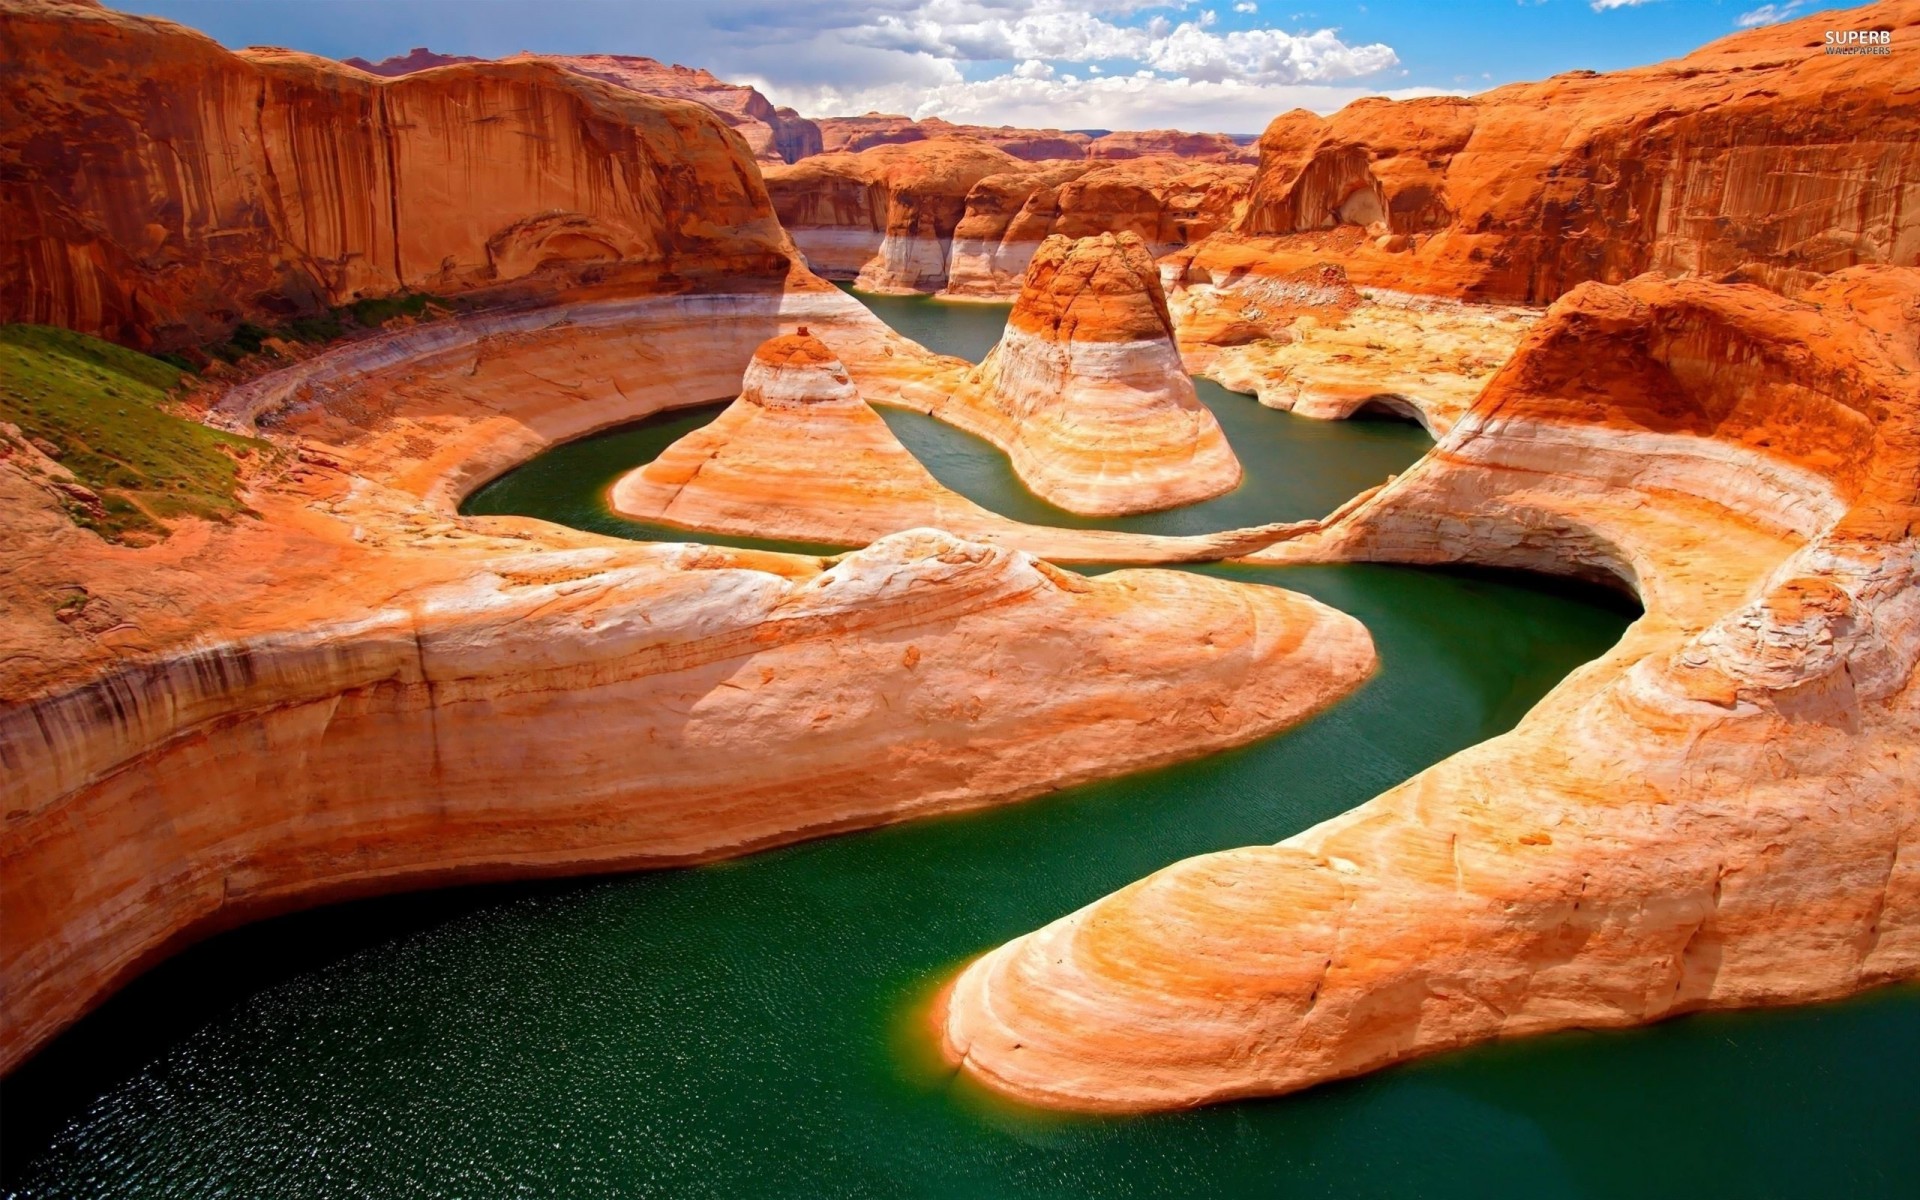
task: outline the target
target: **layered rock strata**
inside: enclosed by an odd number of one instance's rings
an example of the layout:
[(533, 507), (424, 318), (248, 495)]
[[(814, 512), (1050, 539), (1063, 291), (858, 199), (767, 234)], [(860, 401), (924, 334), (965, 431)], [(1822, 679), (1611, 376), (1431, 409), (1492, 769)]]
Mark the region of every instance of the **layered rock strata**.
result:
[[(545, 62), (640, 93), (696, 103), (712, 111), (744, 138), (756, 159), (762, 162), (791, 162), (823, 151), (820, 127), (789, 108), (777, 108), (756, 88), (724, 82), (706, 70), (666, 64), (645, 56), (601, 54), (575, 55), (541, 55), (525, 53), (504, 60)], [(442, 66), (488, 61), (474, 57), (438, 55), (425, 48), (415, 48), (407, 54), (373, 62), (357, 58), (344, 59), (345, 64), (380, 76), (395, 77)]]
[(825, 331), (873, 367), (875, 387), (933, 357), (889, 333), (852, 299), (830, 291), (609, 298), (447, 320), (341, 346), (221, 396), (209, 419), (269, 438), (277, 453), (253, 465), (244, 499), (256, 515), (226, 524), (188, 520), (146, 550), (109, 545), (71, 524), (32, 445), (5, 438), (0, 493), (11, 535), (0, 550), (0, 761), (0, 907), (0, 1065), (11, 1066), (145, 965), (205, 932), (284, 908), (403, 886), (701, 860), (822, 833), (1008, 799), (1244, 741), (1301, 718), (1360, 682), (1373, 661), (1365, 632), (1353, 620), (1289, 593), (1161, 572), (1070, 576), (1021, 551), (921, 529), (836, 560), (607, 539), (525, 519), (457, 517), (458, 499), (487, 478), (555, 442), (734, 388), (757, 343), (798, 323)]
[(1187, 370), (1253, 396), (1264, 405), (1319, 419), (1340, 419), (1372, 413), (1414, 419), (1437, 436), (1446, 432), (1464, 413), (1495, 370), (1510, 357), (1540, 310), (1354, 288), (1341, 267), (1323, 263), (1281, 277), (1253, 274), (1215, 284), (1207, 273), (1177, 255), (1162, 262), (1171, 313)]
[(1575, 72), (1466, 97), (1357, 101), (1327, 119), (1300, 110), (1277, 117), (1260, 140), (1260, 167), (1244, 214), (1231, 233), (1209, 240), (1195, 259), (1219, 276), (1241, 268), (1281, 276), (1326, 259), (1341, 262), (1359, 285), (1517, 303), (1547, 303), (1580, 281), (1622, 282), (1643, 272), (1720, 277), (1734, 273), (1787, 290), (1852, 264), (1920, 264), (1920, 84), (1901, 55), (1840, 57), (1824, 53), (1825, 29), (1889, 29), (1894, 46), (1920, 40), (1920, 1), (1896, 0), (1741, 32), (1670, 63), (1605, 74)]
[(929, 411), (1006, 449), (1017, 475), (1034, 493), (1067, 510), (1091, 515), (1143, 512), (1194, 502), (1232, 490), (1241, 479), (1241, 468), (1211, 412), (1199, 403), (1176, 346), (1157, 270), (1144, 243), (1131, 233), (1072, 240), (1056, 236), (1043, 243), (1029, 265), (1005, 333), (981, 365)]
[(1843, 271), (1794, 302), (1751, 286), (1641, 280), (1618, 289), (1588, 283), (1561, 300), (1432, 455), (1327, 531), (1258, 556), (1269, 561), (1466, 561), (1590, 575), (1632, 585), (1647, 608), (1613, 652), (1571, 675), (1510, 733), (1458, 754), (1351, 812), (1279, 843), (1188, 859), (978, 959), (955, 982), (939, 1023), (947, 1051), (977, 1080), (1030, 1101), (1082, 1109), (1152, 1109), (1288, 1091), (1443, 1049), (1559, 1028), (1627, 1026), (1693, 1010), (1820, 1000), (1920, 974), (1920, 535), (1920, 272), (1870, 267)]
[(52, 0), (18, 0), (0, 11), (0, 105), (14, 116), (0, 131), (0, 172), (31, 183), (0, 194), (0, 320), (51, 323), (140, 346), (165, 347), (220, 340), (238, 319), (271, 322), (322, 306), (403, 289), (448, 293), (515, 287), (537, 296), (583, 280), (650, 290), (780, 285), (793, 267), (791, 249), (739, 138), (703, 107), (638, 94), (543, 62), (460, 64), (388, 80), (312, 56), (269, 50), (231, 54), (206, 37), (168, 22)]
[(850, 280), (865, 290), (887, 293), (937, 291), (947, 282), (953, 234), (965, 211), (967, 197), (979, 180), (1016, 169), (1020, 162), (999, 149), (968, 139), (944, 138), (907, 145), (882, 145), (858, 154), (826, 154), (767, 172), (767, 187), (780, 220), (814, 271), (830, 279)]
[(1133, 233), (1146, 242), (1155, 257), (1197, 241), (1229, 225), (1252, 177), (1248, 167), (1196, 163), (1161, 157), (1110, 163), (1063, 164), (986, 177), (976, 184), (966, 199), (964, 215), (954, 230), (950, 271), (943, 295), (953, 298), (1005, 300), (1016, 298), (1026, 268), (1041, 243), (1054, 234), (1076, 239), (1103, 233)]
[[(769, 340), (758, 349), (746, 370), (739, 398), (713, 422), (684, 436), (650, 463), (623, 476), (610, 491), (610, 506), (625, 516), (702, 531), (855, 546), (916, 525), (937, 527), (985, 543), (1017, 547), (1055, 561), (1108, 563), (1210, 561), (1252, 551), (1304, 527), (1277, 525), (1186, 537), (1038, 527), (1002, 518), (940, 485), (862, 398), (848, 369), (825, 343), (805, 329)], [(851, 330), (827, 332), (842, 341)]]

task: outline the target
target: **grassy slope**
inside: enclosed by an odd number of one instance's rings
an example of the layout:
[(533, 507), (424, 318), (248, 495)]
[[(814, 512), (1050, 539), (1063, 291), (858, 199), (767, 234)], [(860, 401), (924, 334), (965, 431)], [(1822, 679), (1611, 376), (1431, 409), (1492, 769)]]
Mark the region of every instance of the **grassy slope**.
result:
[(164, 520), (181, 515), (220, 518), (243, 509), (236, 497), (239, 470), (232, 453), (264, 444), (222, 432), (170, 413), (165, 400), (182, 373), (169, 363), (84, 335), (44, 326), (0, 325), (0, 419), (19, 425), (25, 434), (57, 449), (57, 460), (101, 498), (98, 510), (79, 500), (69, 507), (77, 521), (112, 541), (139, 540), (164, 533)]

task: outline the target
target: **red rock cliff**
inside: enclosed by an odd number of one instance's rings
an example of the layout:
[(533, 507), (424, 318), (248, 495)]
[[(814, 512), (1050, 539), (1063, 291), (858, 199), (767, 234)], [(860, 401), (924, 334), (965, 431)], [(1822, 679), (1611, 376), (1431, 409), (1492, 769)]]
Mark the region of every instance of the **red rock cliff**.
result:
[[(1326, 120), (1300, 110), (1278, 117), (1261, 139), (1261, 167), (1237, 234), (1261, 241), (1253, 248), (1226, 238), (1205, 259), (1260, 258), (1286, 271), (1329, 254), (1341, 258), (1361, 284), (1534, 302), (1547, 302), (1584, 280), (1618, 283), (1646, 271), (1720, 276), (1737, 271), (1777, 287), (1803, 285), (1816, 276), (1859, 263), (1920, 263), (1920, 75), (1897, 47), (1920, 42), (1920, 2), (1895, 0), (1841, 14), (1825, 14), (1729, 37), (1676, 61), (1610, 74), (1575, 72), (1465, 98), (1359, 101)], [(1827, 56), (1822, 32), (1833, 27), (1893, 29), (1894, 54), (1880, 57)]]
[(0, 211), (0, 320), (56, 324), (154, 348), (211, 339), (237, 320), (267, 318), (405, 288), (457, 293), (529, 278), (631, 282), (657, 291), (786, 276), (791, 255), (744, 143), (702, 107), (637, 95), (540, 62), (456, 65), (386, 81), (323, 59), (278, 50), (232, 54), (201, 35), (167, 22), (45, 0), (21, 0), (0, 13), (0, 108), (14, 115), (0, 132), (0, 172), (9, 180)]

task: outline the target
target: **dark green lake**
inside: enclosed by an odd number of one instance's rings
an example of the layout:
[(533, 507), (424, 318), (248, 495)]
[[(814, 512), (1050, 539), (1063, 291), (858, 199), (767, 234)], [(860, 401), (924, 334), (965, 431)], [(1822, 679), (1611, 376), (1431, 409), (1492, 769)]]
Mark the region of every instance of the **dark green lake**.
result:
[[(1383, 669), (1353, 697), (1306, 725), (1242, 749), (997, 810), (839, 837), (696, 869), (378, 899), (280, 919), (213, 939), (149, 973), (4, 1084), (6, 1187), (18, 1196), (451, 1197), (555, 1196), (777, 1197), (1911, 1197), (1920, 1178), (1920, 988), (1889, 989), (1835, 1006), (1684, 1018), (1644, 1030), (1538, 1038), (1445, 1056), (1286, 1098), (1146, 1118), (1053, 1118), (995, 1106), (930, 1070), (913, 1022), (927, 992), (967, 958), (1188, 854), (1279, 839), (1357, 804), (1447, 754), (1508, 728), (1566, 672), (1610, 647), (1633, 614), (1610, 597), (1534, 579), (1352, 564), (1338, 567), (1196, 569), (1305, 591), (1361, 618), (1377, 640)], [(521, 512), (632, 537), (648, 533), (599, 509), (603, 485), (703, 418), (690, 411), (558, 448), (483, 490), (472, 511)], [(1301, 510), (1260, 516), (1312, 515), (1340, 501), (1338, 471), (1322, 463), (1244, 456), (1250, 473), (1294, 472)], [(1005, 512), (1018, 501), (985, 469), (965, 471), (967, 494)], [(1364, 445), (1365, 427), (1333, 424), (1314, 454), (1331, 459)], [(1251, 423), (1294, 420), (1237, 397)]]

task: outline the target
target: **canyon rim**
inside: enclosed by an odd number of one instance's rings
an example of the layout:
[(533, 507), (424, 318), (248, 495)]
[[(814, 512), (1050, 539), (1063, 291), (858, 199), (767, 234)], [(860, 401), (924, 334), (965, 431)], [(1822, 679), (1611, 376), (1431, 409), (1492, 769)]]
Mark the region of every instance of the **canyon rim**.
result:
[[(460, 1192), (485, 1162), (549, 1195), (594, 1172), (608, 1194), (792, 1194), (796, 1169), (849, 1196), (893, 1172), (982, 1192), (1101, 1194), (1118, 1185), (1077, 1156), (1112, 1136), (1253, 1195), (1309, 1115), (1502, 1044), (1524, 1065), (1565, 1030), (1629, 1030), (1689, 1014), (1885, 1012), (1910, 1046), (1920, 1017), (1920, 1), (1728, 14), (1662, 59), (1564, 39), (1551, 78), (1398, 88), (1373, 23), (1290, 31), (1249, 4), (1204, 14), (1120, 4), (943, 22), (938, 5), (796, 15), (788, 64), (716, 10), (503, 43), (535, 20), (351, 48), (286, 6), (278, 47), (83, 0), (0, 1), (0, 1059), (10, 1110), (49, 1114), (6, 1153), (9, 1195), (135, 1192), (179, 1161), (182, 1193)], [(400, 1110), (318, 1084), (311, 1128), (271, 1133), (227, 1100), (271, 1060), (336, 1079), (423, 1072), (423, 1045), (319, 1052), (297, 1002), (414, 943), (377, 931), (394, 893), (476, 887), (455, 967), (479, 963), (507, 898), (764, 886), (745, 939), (832, 895), (846, 924), (788, 947), (776, 985), (741, 941), (656, 966), (658, 1037), (717, 976), (734, 998), (867, 988), (778, 1049), (799, 1128), (866, 1105), (876, 1141), (734, 1149), (723, 1169), (720, 1113), (751, 1087), (696, 1070), (635, 1148), (434, 1141), (487, 1112), (455, 1103), (391, 1146)], [(143, 992), (263, 922), (369, 913), (361, 957), (300, 962), (244, 999), (282, 1025), (203, 1011), (135, 1062), (109, 1051)], [(537, 1124), (568, 1106), (619, 1120), (607, 1055), (686, 1056), (585, 1005), (552, 1001), (576, 1033), (555, 1042)], [(868, 110), (903, 94), (795, 74), (828, 43), (849, 63), (947, 66), (910, 114)], [(1844, 1176), (1854, 1195), (1920, 1187), (1920, 1164), (1873, 1140)], [(1514, 1194), (1614, 1194), (1589, 1174), (1516, 1177)], [(1040, 1129), (1072, 1163), (1044, 1179), (1010, 1146)], [(1498, 605), (1588, 629), (1620, 617), (1608, 640), (1557, 639)], [(640, 963), (658, 924), (633, 919), (605, 963)], [(946, 922), (871, 903), (890, 890), (964, 913)], [(1072, 831), (1054, 848), (996, 839), (1020, 820)], [(1522, 20), (1649, 22), (1632, 4)], [(1876, 53), (1831, 53), (1829, 30), (1872, 31)], [(186, 1064), (224, 1082), (156, 1101)], [(1216, 1111), (1267, 1130), (1222, 1150)], [(1066, 879), (1008, 886), (1023, 852)], [(1527, 686), (1472, 683), (1502, 653)], [(1391, 750), (1422, 722), (1466, 732)], [(590, 986), (576, 965), (538, 986)], [(714, 59), (674, 63), (697, 34)]]

